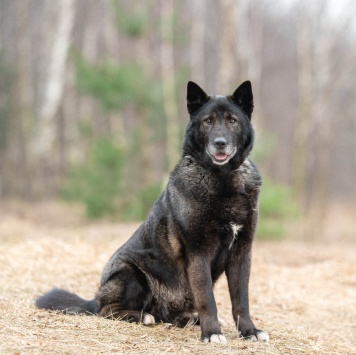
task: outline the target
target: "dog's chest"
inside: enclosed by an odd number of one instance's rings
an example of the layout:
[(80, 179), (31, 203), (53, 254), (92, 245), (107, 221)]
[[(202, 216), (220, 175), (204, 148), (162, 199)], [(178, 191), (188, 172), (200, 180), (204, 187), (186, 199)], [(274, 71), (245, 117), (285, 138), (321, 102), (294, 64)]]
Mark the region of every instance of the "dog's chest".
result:
[(234, 226), (233, 228), (234, 232), (238, 226), (243, 224), (250, 209), (250, 202), (248, 196), (238, 191), (234, 191), (224, 194), (218, 195), (206, 202), (204, 208), (209, 212), (208, 214), (212, 216), (212, 220), (216, 220), (217, 222), (225, 225)]
[(238, 241), (240, 237), (240, 232), (245, 226), (234, 223), (230, 223), (227, 225), (225, 225), (225, 232), (220, 233), (217, 241), (216, 236), (211, 240), (215, 240), (214, 258), (212, 264), (212, 274), (213, 280), (216, 280), (219, 276), (224, 270), (231, 254), (231, 251)]
[(230, 250), (238, 239), (240, 233), (248, 222), (248, 216), (251, 211), (250, 203), (248, 197), (243, 195), (237, 195), (227, 198), (222, 198), (212, 203), (206, 203), (204, 207), (205, 211), (205, 216), (210, 216), (205, 219), (205, 223), (201, 226), (204, 230), (203, 235), (210, 236), (213, 238), (218, 238), (220, 247), (225, 250)]
[(237, 238), (238, 234), (238, 233), (243, 227), (243, 225), (239, 225), (235, 223), (231, 222), (230, 224), (231, 228), (231, 234), (230, 241), (228, 246), (228, 250), (232, 250), (231, 249)]
[(212, 178), (205, 184), (203, 183), (195, 189), (191, 189), (191, 196), (193, 199), (189, 201), (195, 207), (190, 210), (194, 212), (187, 218), (203, 222), (201, 225), (208, 234), (231, 235), (235, 236), (244, 224), (251, 208), (251, 197), (241, 187), (236, 181), (222, 181)]
[(232, 243), (238, 233), (244, 226), (252, 209), (256, 208), (258, 191), (258, 181), (254, 182), (254, 175), (251, 166), (247, 163), (239, 169), (227, 174), (217, 174), (202, 168), (186, 157), (173, 175), (172, 184), (169, 188), (172, 204), (177, 220), (181, 221), (184, 230), (190, 233), (192, 231), (199, 236), (219, 236), (219, 240), (229, 240), (228, 245)]

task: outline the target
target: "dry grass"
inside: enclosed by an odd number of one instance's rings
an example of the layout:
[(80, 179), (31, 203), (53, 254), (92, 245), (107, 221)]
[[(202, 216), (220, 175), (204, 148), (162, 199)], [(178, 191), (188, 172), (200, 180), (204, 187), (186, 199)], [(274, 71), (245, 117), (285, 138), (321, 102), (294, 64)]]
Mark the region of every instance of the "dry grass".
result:
[(105, 223), (86, 225), (74, 218), (69, 218), (60, 210), (46, 208), (39, 212), (2, 209), (2, 217), (0, 221), (0, 313), (0, 353), (11, 354), (107, 354), (111, 353), (126, 354), (182, 354), (186, 353), (203, 354), (355, 354), (356, 286), (355, 248), (351, 243), (341, 245), (336, 243), (307, 245), (302, 242), (255, 242), (250, 291), (252, 316), (257, 326), (267, 331), (271, 339), (269, 344), (252, 343), (237, 339), (230, 313), (230, 303), (225, 278), (221, 279), (215, 289), (219, 312), (228, 324), (223, 329), (229, 344), (204, 344), (199, 341), (200, 332), (198, 327), (186, 329), (167, 328), (164, 324), (150, 327), (102, 319), (96, 317), (70, 316), (38, 310), (33, 305), (33, 300), (36, 296), (54, 286), (67, 288), (86, 298), (92, 298), (98, 283), (100, 272), (106, 261), (121, 243), (132, 233), (136, 226)]

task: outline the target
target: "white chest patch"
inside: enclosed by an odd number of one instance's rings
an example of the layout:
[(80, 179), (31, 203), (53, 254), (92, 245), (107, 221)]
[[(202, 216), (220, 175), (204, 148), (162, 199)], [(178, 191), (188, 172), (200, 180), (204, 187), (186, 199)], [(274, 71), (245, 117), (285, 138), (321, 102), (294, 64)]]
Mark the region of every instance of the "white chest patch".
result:
[(233, 233), (233, 236), (231, 242), (229, 246), (229, 251), (232, 248), (233, 244), (236, 239), (238, 232), (241, 230), (242, 226), (243, 225), (238, 225), (234, 223), (230, 223), (231, 228)]

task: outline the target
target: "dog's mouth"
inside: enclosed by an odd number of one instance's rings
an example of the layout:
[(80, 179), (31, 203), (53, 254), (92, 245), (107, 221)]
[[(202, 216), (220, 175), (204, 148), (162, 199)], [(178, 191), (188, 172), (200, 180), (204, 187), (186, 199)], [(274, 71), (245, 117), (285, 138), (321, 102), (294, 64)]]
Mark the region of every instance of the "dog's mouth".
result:
[(213, 156), (215, 160), (219, 161), (223, 161), (227, 159), (228, 155), (229, 154), (223, 153), (216, 153), (218, 154), (214, 154)]
[(236, 148), (233, 148), (232, 153), (222, 152), (211, 153), (208, 148), (207, 151), (207, 152), (211, 159), (212, 159), (213, 163), (219, 165), (223, 165), (227, 163), (236, 153)]

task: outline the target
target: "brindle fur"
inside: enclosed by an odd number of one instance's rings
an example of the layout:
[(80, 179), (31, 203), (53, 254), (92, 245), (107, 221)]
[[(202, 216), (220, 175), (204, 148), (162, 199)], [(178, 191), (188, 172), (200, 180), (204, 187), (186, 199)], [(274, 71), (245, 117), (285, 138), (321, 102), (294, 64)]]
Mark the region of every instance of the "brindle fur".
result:
[[(201, 324), (202, 340), (213, 341), (213, 336), (221, 334), (213, 291), (213, 285), (222, 273), (226, 273), (232, 305), (233, 317), (241, 336), (263, 341), (251, 319), (249, 311), (248, 286), (250, 271), (252, 242), (258, 216), (258, 195), (261, 183), (261, 178), (255, 166), (247, 157), (252, 148), (254, 135), (250, 121), (253, 108), (253, 100), (250, 82), (245, 82), (237, 88), (233, 95), (209, 97), (196, 83), (188, 82), (187, 103), (190, 119), (185, 135), (182, 157), (171, 175), (167, 186), (154, 205), (146, 220), (126, 243), (117, 250), (107, 263), (102, 273), (100, 287), (92, 301), (86, 301), (68, 291), (55, 289), (37, 299), (36, 304), (39, 308), (61, 310), (67, 313), (97, 314), (103, 317), (113, 317), (130, 321), (141, 322), (146, 313), (153, 315), (157, 323), (161, 321), (183, 326), (191, 319)], [(233, 151), (237, 151), (226, 163), (213, 160), (214, 153)], [(219, 142), (222, 138), (224, 147)], [(232, 227), (239, 226), (238, 231)], [(199, 319), (195, 315), (197, 310)]]

